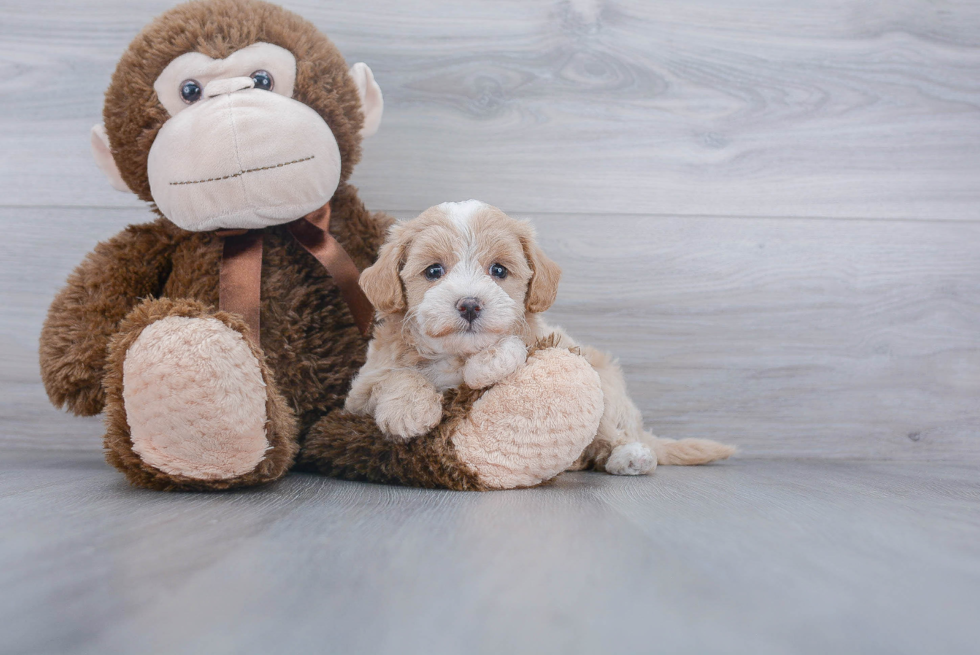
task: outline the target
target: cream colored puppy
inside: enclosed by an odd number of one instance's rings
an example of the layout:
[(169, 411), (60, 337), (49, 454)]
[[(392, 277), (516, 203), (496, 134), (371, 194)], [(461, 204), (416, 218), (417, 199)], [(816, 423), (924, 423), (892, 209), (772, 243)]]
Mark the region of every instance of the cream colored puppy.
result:
[[(362, 273), (359, 283), (379, 314), (364, 366), (355, 378), (346, 402), (347, 411), (371, 415), (390, 438), (411, 439), (427, 432), (441, 422), (443, 391), (463, 384), (476, 389), (492, 386), (525, 364), (528, 346), (553, 333), (560, 337), (559, 346), (577, 346), (561, 329), (547, 325), (540, 316), (555, 300), (561, 269), (540, 250), (530, 224), (512, 219), (495, 207), (472, 200), (433, 206), (414, 219), (394, 225), (376, 263)], [(593, 468), (621, 475), (646, 474), (660, 464), (699, 464), (730, 456), (734, 449), (716, 442), (693, 439), (677, 441), (657, 438), (643, 429), (641, 414), (628, 395), (622, 371), (610, 355), (587, 346), (578, 347), (599, 374), (604, 395), (604, 412), (595, 439), (572, 468)]]

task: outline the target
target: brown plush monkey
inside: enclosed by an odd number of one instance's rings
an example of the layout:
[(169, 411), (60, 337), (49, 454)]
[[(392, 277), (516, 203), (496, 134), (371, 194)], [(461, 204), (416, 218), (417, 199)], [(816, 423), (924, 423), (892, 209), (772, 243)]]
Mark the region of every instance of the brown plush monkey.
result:
[(177, 6), (146, 27), (123, 55), (106, 96), (103, 125), (92, 129), (93, 152), (114, 186), (154, 204), (158, 220), (129, 228), (96, 248), (74, 272), (50, 308), (40, 344), (42, 378), (52, 402), (84, 416), (105, 411), (107, 459), (136, 485), (159, 489), (220, 489), (269, 482), (295, 466), (349, 479), (457, 489), (485, 489), (532, 485), (553, 477), (573, 463), (594, 435), (603, 406), (597, 376), (581, 357), (561, 349), (543, 347), (531, 355), (523, 371), (483, 393), (463, 391), (448, 398), (444, 422), (429, 434), (406, 442), (383, 437), (371, 420), (340, 411), (352, 376), (363, 363), (366, 345), (362, 332), (372, 318), (356, 285), (357, 271), (371, 264), (392, 219), (367, 211), (347, 181), (360, 155), (360, 139), (378, 129), (382, 110), (382, 95), (367, 65), (347, 66), (339, 52), (314, 26), (286, 10), (257, 0), (205, 0)]

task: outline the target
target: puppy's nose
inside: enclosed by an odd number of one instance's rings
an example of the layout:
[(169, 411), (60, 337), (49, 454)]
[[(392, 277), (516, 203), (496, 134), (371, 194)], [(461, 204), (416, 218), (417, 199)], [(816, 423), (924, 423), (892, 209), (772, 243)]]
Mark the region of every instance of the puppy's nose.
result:
[(482, 308), (479, 299), (471, 297), (461, 299), (457, 303), (457, 309), (462, 317), (468, 322), (471, 323), (479, 316)]

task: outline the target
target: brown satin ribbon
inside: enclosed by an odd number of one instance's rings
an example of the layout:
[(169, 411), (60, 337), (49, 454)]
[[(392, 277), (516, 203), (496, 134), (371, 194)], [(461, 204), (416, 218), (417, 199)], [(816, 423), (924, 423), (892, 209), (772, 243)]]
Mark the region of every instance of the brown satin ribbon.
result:
[(249, 328), (253, 342), (258, 343), (260, 338), (260, 301), (263, 234), (258, 230), (228, 230), (217, 233), (224, 238), (219, 278), (219, 310), (240, 314)]
[(287, 225), (287, 228), (297, 241), (323, 265), (332, 277), (354, 320), (362, 334), (366, 336), (374, 317), (374, 308), (358, 284), (360, 273), (352, 259), (329, 232), (329, 225), (331, 210), (328, 203), (323, 208)]
[[(259, 342), (261, 273), (263, 230), (222, 230), (217, 232), (224, 240), (219, 282), (219, 309), (242, 315), (249, 328), (255, 342)], [(332, 277), (354, 320), (361, 333), (366, 336), (374, 316), (374, 308), (358, 285), (359, 272), (353, 261), (329, 232), (330, 208), (328, 203), (323, 208), (288, 224), (287, 228), (299, 244), (317, 259)]]

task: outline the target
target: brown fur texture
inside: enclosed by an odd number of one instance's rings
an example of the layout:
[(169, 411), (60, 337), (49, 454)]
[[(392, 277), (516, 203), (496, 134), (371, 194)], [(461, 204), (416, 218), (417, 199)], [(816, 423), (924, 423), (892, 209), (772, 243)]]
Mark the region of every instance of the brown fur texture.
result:
[[(429, 488), (444, 488), (463, 491), (480, 491), (489, 489), (457, 456), (451, 438), (455, 430), (481, 392), (463, 388), (446, 394), (443, 411), (443, 421), (428, 434), (408, 441), (394, 441), (386, 438), (371, 417), (353, 415), (338, 409), (324, 417), (310, 430), (297, 466), (298, 470), (308, 470), (343, 479)], [(348, 436), (341, 442), (334, 437), (339, 432), (347, 432)]]
[[(106, 398), (102, 385), (109, 340), (141, 298), (192, 299), (212, 308), (217, 306), (221, 239), (213, 234), (181, 231), (164, 218), (151, 223), (129, 227), (113, 239), (98, 245), (69, 278), (68, 283), (53, 302), (41, 334), (41, 376), (52, 402), (84, 416), (101, 412)], [(342, 406), (351, 377), (363, 363), (365, 343), (326, 270), (296, 242), (283, 225), (266, 229), (263, 257), (261, 342), (269, 367), (276, 372), (276, 380), (300, 418), (303, 431), (309, 428), (324, 410)], [(390, 220), (383, 215), (370, 215), (360, 202), (353, 187), (344, 184), (332, 200), (331, 231), (359, 267), (367, 267), (373, 260)]]
[[(106, 446), (110, 463), (124, 471), (134, 484), (160, 489), (214, 489), (259, 482), (249, 477), (219, 483), (172, 479), (137, 463), (139, 458), (132, 452), (121, 404), (122, 357), (148, 320), (165, 317), (164, 307), (183, 317), (192, 306), (196, 316), (213, 316), (244, 333), (242, 322), (229, 322), (228, 315), (216, 312), (222, 239), (211, 233), (186, 233), (162, 218), (152, 223), (132, 226), (113, 239), (103, 243), (77, 268), (53, 303), (41, 334), (41, 375), (52, 401), (78, 414), (91, 415), (107, 410)], [(366, 343), (326, 270), (293, 239), (284, 225), (266, 229), (263, 257), (261, 338), (263, 370), (271, 389), (278, 387), (298, 424), (289, 439), (301, 438), (325, 413), (342, 407), (351, 377), (363, 363)], [(387, 216), (368, 214), (352, 186), (343, 185), (332, 200), (331, 232), (361, 269), (372, 262), (390, 221)], [(276, 465), (262, 471), (273, 479), (287, 470), (278, 464), (292, 460), (293, 446), (274, 458)], [(186, 299), (169, 301), (124, 319), (143, 298)], [(106, 394), (115, 395), (112, 405), (106, 406)], [(105, 358), (110, 350), (115, 359)]]
[[(407, 441), (392, 441), (385, 436), (371, 417), (353, 415), (339, 409), (322, 418), (310, 431), (297, 464), (298, 470), (309, 470), (344, 479), (430, 488), (444, 488), (462, 491), (481, 491), (489, 488), (457, 455), (451, 441), (452, 435), (467, 415), (472, 404), (484, 394), (486, 390), (475, 390), (464, 386), (445, 392), (442, 423), (426, 435)], [(558, 340), (555, 335), (550, 335), (529, 348), (529, 359), (541, 350), (556, 347)], [(341, 443), (332, 435), (345, 430), (353, 433)]]
[(91, 416), (101, 412), (106, 401), (102, 384), (109, 338), (140, 298), (157, 296), (173, 270), (173, 253), (192, 233), (183, 232), (162, 218), (154, 223), (129, 227), (109, 241), (98, 244), (69, 277), (65, 287), (52, 302), (40, 336), (41, 378), (51, 401), (58, 407), (65, 407), (77, 415)]

